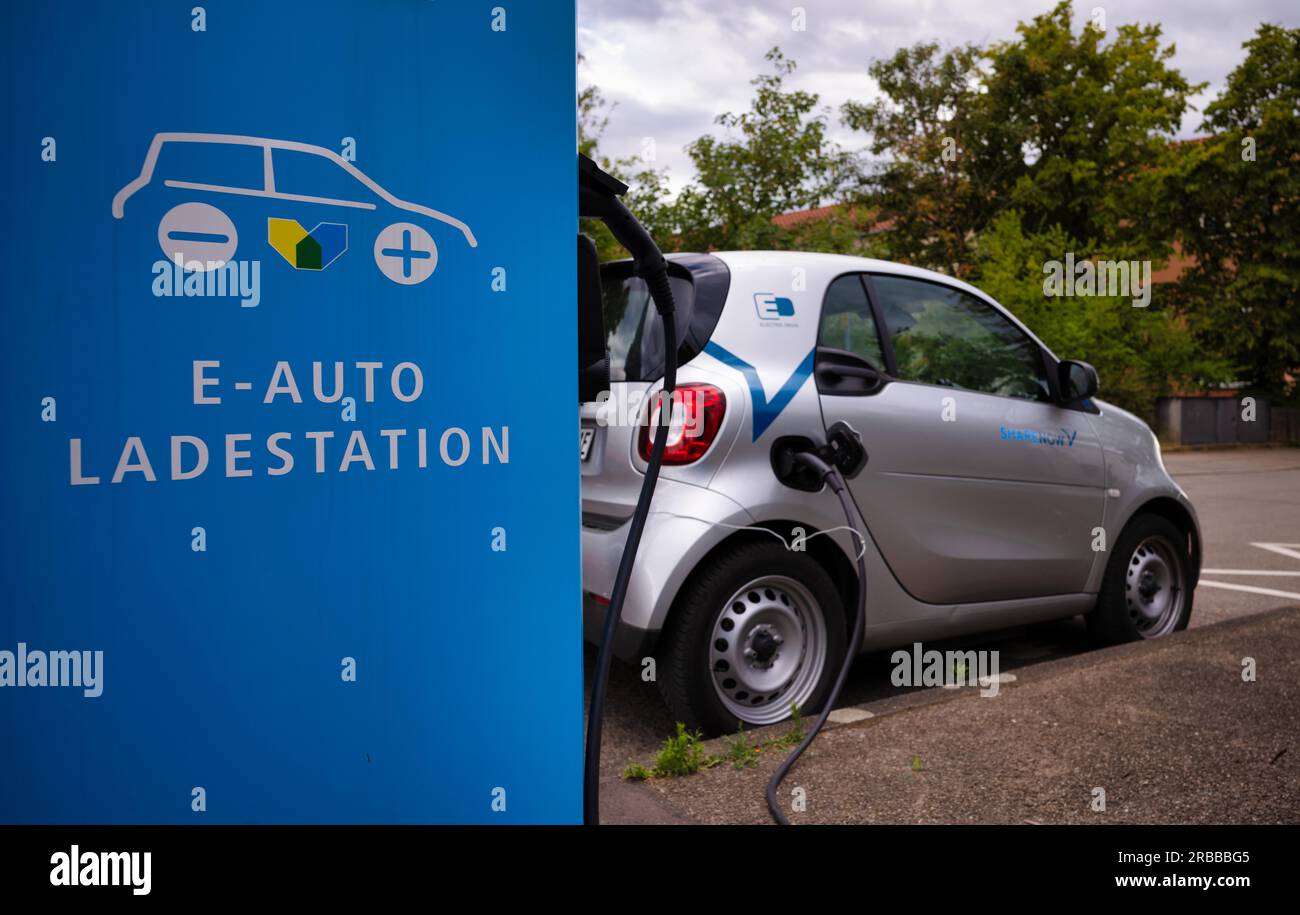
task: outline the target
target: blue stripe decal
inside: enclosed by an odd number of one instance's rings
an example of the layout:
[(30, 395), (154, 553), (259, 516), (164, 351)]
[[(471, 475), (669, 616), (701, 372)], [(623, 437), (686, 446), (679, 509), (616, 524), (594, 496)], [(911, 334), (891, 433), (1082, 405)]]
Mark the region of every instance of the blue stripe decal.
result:
[(761, 380), (755, 368), (716, 343), (710, 341), (705, 347), (704, 351), (720, 361), (742, 372), (748, 384), (753, 408), (753, 442), (757, 440), (776, 419), (803, 385), (812, 372), (815, 358), (815, 347), (810, 351), (791, 376), (769, 401), (766, 396)]

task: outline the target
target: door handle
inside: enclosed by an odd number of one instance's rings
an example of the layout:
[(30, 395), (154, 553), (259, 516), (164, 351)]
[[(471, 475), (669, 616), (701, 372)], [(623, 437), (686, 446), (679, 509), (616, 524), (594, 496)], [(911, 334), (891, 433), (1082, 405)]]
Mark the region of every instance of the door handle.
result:
[(853, 377), (871, 380), (879, 380), (881, 374), (874, 369), (865, 366), (835, 365), (826, 365), (820, 370), (827, 375), (842, 377)]
[(885, 379), (879, 371), (869, 366), (834, 364), (824, 364), (816, 368), (816, 374), (819, 390), (823, 392), (851, 396), (863, 396), (873, 394), (880, 390), (883, 386)]

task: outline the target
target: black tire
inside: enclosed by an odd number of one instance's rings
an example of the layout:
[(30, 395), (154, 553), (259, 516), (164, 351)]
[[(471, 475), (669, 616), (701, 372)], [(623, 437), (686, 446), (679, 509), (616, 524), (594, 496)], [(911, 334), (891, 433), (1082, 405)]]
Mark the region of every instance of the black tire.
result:
[[(792, 551), (774, 539), (771, 543), (755, 541), (738, 544), (712, 557), (695, 570), (676, 598), (656, 654), (657, 684), (676, 721), (711, 736), (735, 732), (744, 720), (727, 708), (717, 693), (722, 687), (715, 683), (711, 655), (714, 627), (725, 610), (732, 614), (737, 604), (728, 601), (747, 584), (766, 576), (779, 576), (798, 582), (812, 597), (816, 605), (806, 611), (820, 614), (825, 642), (824, 660), (814, 687), (798, 708), (803, 717), (819, 711), (844, 659), (847, 639), (842, 598), (826, 570), (804, 552)], [(781, 695), (776, 691), (769, 700), (769, 714), (779, 714), (775, 706)], [(816, 665), (801, 675), (811, 682)], [(745, 628), (744, 622), (735, 632), (739, 640)]]
[[(1189, 554), (1187, 536), (1168, 519), (1152, 514), (1139, 514), (1130, 521), (1115, 544), (1109, 559), (1096, 606), (1085, 618), (1094, 643), (1104, 646), (1163, 636), (1186, 628), (1192, 611), (1193, 591), (1191, 584), (1192, 558)], [(1161, 543), (1177, 561), (1177, 570), (1171, 570), (1169, 586), (1176, 588), (1181, 601), (1179, 607), (1172, 607), (1160, 623), (1143, 616), (1142, 605), (1151, 606), (1145, 599), (1140, 577), (1145, 574), (1144, 558), (1138, 554), (1139, 546), (1157, 551)], [(1158, 589), (1153, 599), (1160, 597)]]

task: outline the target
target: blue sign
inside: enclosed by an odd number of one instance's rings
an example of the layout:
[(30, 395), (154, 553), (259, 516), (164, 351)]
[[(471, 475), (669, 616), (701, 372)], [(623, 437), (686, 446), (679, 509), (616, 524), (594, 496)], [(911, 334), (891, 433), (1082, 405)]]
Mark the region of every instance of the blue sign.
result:
[(579, 822), (581, 815), (582, 677), (573, 321), (536, 317), (574, 314), (574, 19), (572, 6), (413, 0), (6, 5), (0, 16), (7, 103), (4, 130), (2, 405), (3, 602), (0, 606), (0, 822), (94, 823), (403, 822), (460, 823)]

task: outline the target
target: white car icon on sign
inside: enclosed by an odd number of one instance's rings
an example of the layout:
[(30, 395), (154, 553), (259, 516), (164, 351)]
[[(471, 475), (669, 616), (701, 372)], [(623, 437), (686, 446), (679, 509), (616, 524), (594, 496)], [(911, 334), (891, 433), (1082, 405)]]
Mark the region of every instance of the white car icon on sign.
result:
[[(368, 211), (389, 207), (396, 211), (390, 222), (376, 233), (374, 256), (376, 264), (386, 277), (402, 285), (418, 284), (432, 274), (438, 262), (437, 246), (427, 229), (401, 217), (414, 213), (458, 230), (471, 248), (478, 246), (474, 234), (464, 222), (439, 211), (395, 197), (335, 151), (322, 147), (293, 141), (238, 135), (172, 132), (155, 134), (139, 175), (113, 196), (112, 215), (122, 220), (126, 202), (160, 176), (163, 187), (205, 195), (228, 195)], [(234, 257), (239, 240), (233, 219), (220, 207), (208, 202), (186, 200), (169, 208), (159, 221), (158, 242), (166, 258), (180, 261), (189, 269), (208, 270), (222, 265)], [(161, 155), (184, 144), (201, 144), (218, 149), (261, 151), (257, 176), (241, 185), (209, 183), (192, 179), (198, 176), (171, 177), (166, 171), (156, 176)], [(293, 192), (277, 187), (277, 163), (303, 155), (316, 158), (312, 165), (328, 164), (330, 180), (342, 178), (343, 189), (356, 188), (350, 196), (329, 196), (322, 194)]]

